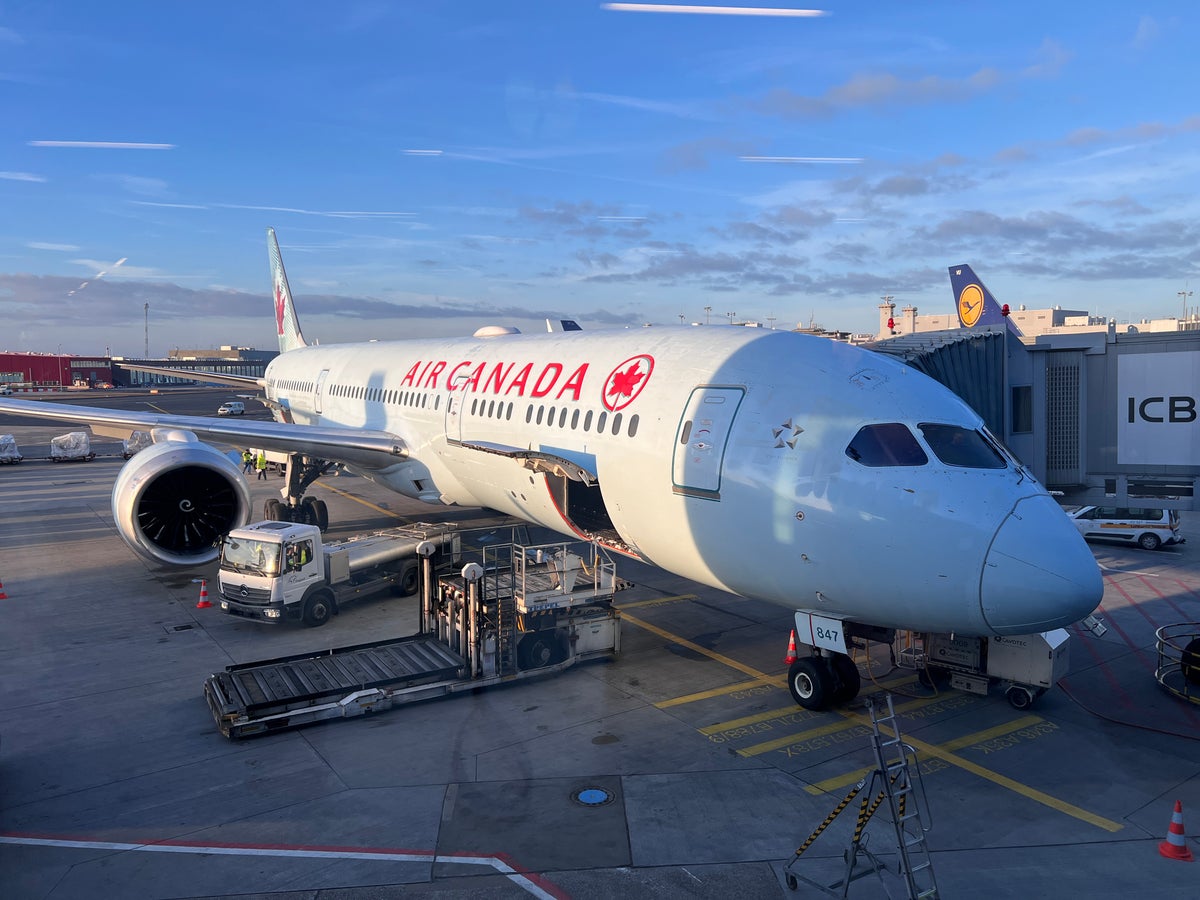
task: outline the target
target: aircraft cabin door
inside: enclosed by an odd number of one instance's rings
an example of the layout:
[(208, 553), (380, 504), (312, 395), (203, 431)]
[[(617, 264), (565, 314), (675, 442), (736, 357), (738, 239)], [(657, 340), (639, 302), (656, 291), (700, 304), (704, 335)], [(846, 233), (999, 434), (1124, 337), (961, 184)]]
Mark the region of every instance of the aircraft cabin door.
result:
[(315, 385), (314, 394), (314, 411), (318, 414), (322, 413), (324, 391), (326, 381), (330, 373), (330, 369), (322, 369), (319, 374)]
[(462, 441), (462, 432), (463, 406), (465, 402), (465, 395), (461, 388), (469, 376), (465, 373), (458, 375), (448, 387), (445, 421), (445, 433), (448, 441), (457, 443)]
[(745, 393), (743, 388), (700, 386), (692, 391), (684, 411), (677, 434), (673, 458), (673, 488), (674, 492), (719, 500), (724, 455), (736, 413)]

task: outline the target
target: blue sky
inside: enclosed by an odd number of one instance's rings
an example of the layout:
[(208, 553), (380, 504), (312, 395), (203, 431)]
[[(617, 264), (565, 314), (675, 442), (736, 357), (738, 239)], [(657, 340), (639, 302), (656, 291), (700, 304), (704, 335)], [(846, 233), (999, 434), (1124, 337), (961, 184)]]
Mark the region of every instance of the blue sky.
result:
[(1085, 309), (1124, 321), (1181, 314), (1180, 290), (1200, 289), (1197, 249), (1200, 176), (1200, 7), (1176, 2), (1068, 3), (830, 2), (819, 16), (743, 16), (620, 11), (573, 0), (198, 4), (149, 2), (51, 4), (0, 2), (0, 349), (141, 355), (149, 303), (149, 352), (224, 344), (275, 346), (264, 228), (276, 227), (307, 337), (321, 342), (468, 333), (493, 322), (535, 330), (545, 315), (574, 316), (587, 328), (740, 319), (874, 332), (881, 295), (931, 314), (953, 310), (946, 267), (969, 262), (1004, 303)]

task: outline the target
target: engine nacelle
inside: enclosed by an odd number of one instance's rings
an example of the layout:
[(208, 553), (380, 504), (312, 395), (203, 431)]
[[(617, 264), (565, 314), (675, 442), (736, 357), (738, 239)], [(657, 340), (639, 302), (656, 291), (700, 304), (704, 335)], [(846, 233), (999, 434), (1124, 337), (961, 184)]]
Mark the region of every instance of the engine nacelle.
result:
[(120, 471), (112, 491), (112, 513), (122, 538), (139, 554), (157, 563), (179, 566), (194, 566), (209, 563), (218, 557), (217, 541), (231, 530), (249, 523), (251, 512), (250, 491), (238, 464), (189, 432), (177, 430), (154, 430), (155, 443), (134, 456)]

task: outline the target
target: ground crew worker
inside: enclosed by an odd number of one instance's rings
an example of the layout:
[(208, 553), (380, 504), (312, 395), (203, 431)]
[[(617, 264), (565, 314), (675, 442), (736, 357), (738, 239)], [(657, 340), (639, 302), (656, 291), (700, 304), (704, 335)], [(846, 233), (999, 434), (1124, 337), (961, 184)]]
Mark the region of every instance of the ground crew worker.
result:
[(242, 452), (243, 472), (245, 474), (250, 472), (254, 466), (255, 456), (248, 448)]
[(258, 480), (266, 480), (267, 476), (267, 460), (264, 452), (260, 450), (255, 461), (255, 468), (257, 472), (257, 476)]

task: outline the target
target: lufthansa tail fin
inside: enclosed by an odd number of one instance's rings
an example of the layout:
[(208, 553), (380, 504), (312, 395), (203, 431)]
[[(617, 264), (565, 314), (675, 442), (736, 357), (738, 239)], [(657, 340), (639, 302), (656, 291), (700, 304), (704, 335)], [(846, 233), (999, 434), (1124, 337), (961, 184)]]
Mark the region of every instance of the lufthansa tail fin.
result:
[(267, 227), (269, 253), (272, 273), (274, 305), (280, 353), (284, 353), (307, 345), (300, 328), (293, 300), (287, 280), (276, 236), (273, 228)]
[(948, 267), (960, 326), (967, 328), (1003, 324), (1018, 337), (1023, 333), (1010, 318), (1007, 304), (1000, 305), (968, 264)]

